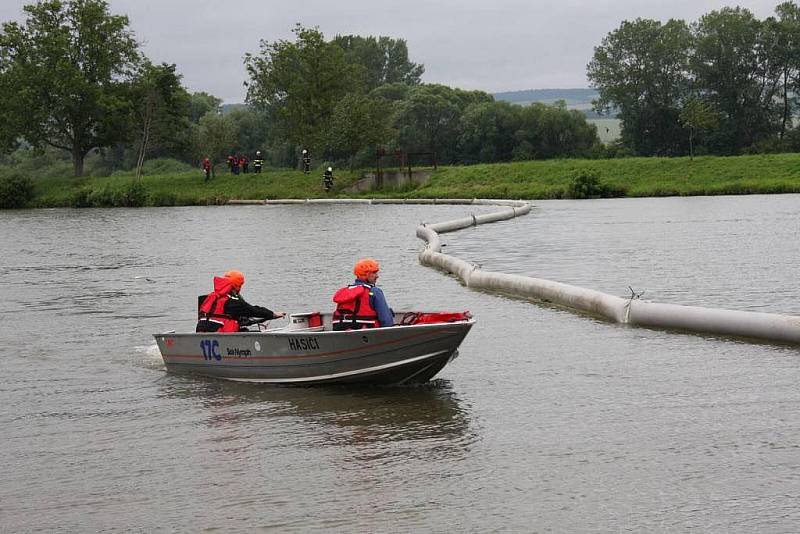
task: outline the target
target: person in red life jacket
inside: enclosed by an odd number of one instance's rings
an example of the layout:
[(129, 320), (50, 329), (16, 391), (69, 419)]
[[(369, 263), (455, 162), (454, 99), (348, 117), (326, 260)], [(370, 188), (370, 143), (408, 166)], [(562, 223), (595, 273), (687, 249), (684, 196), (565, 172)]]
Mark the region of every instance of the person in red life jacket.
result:
[(202, 161), (202, 168), (205, 174), (205, 179), (206, 183), (210, 179), (212, 171), (212, 165), (209, 157), (207, 155)]
[(241, 155), (239, 159), (239, 165), (242, 169), (242, 173), (248, 173), (248, 170), (249, 160), (245, 155)]
[(338, 290), (332, 299), (337, 305), (333, 318), (333, 331), (394, 326), (394, 314), (388, 305), (381, 289), (376, 286), (380, 268), (378, 262), (370, 258), (358, 260), (353, 269), (356, 279), (354, 283)]
[(214, 291), (206, 296), (199, 308), (199, 318), (195, 332), (240, 332), (240, 320), (244, 318), (257, 318), (268, 320), (285, 316), (285, 312), (274, 312), (267, 308), (248, 304), (239, 293), (244, 283), (244, 275), (238, 271), (228, 271), (221, 277), (214, 277)]

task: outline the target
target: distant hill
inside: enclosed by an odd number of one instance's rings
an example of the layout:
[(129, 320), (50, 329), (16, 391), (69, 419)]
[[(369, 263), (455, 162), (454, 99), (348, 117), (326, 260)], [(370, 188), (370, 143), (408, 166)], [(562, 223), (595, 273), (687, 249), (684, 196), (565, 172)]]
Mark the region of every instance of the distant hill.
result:
[(539, 102), (545, 104), (552, 104), (560, 100), (565, 101), (568, 109), (573, 109), (581, 111), (589, 118), (607, 118), (616, 116), (615, 111), (608, 115), (599, 115), (593, 109), (592, 101), (599, 97), (597, 90), (589, 88), (571, 88), (567, 89), (535, 89), (495, 93), (493, 95), (496, 101), (504, 101), (520, 105), (527, 105), (534, 102)]
[(574, 88), (570, 89), (532, 89), (526, 90), (494, 93), (495, 100), (521, 104), (527, 104), (532, 102), (553, 103), (559, 100), (563, 100), (567, 102), (568, 107), (573, 107), (574, 104), (588, 104), (591, 108), (591, 100), (598, 98), (598, 93), (595, 89), (587, 88)]
[(222, 104), (221, 107), (223, 114), (226, 114), (234, 110), (239, 109), (245, 109), (250, 106), (244, 103), (235, 103), (231, 104)]
[[(605, 118), (614, 117), (616, 113), (605, 115), (598, 115), (592, 108), (592, 101), (598, 98), (599, 94), (595, 89), (587, 88), (575, 88), (557, 89), (534, 89), (494, 93), (493, 96), (496, 101), (503, 101), (524, 106), (534, 102), (539, 102), (545, 104), (553, 104), (560, 100), (565, 101), (568, 109), (573, 109), (581, 111), (589, 118)], [(237, 109), (248, 108), (247, 104), (242, 103), (222, 104), (222, 113), (226, 114)]]

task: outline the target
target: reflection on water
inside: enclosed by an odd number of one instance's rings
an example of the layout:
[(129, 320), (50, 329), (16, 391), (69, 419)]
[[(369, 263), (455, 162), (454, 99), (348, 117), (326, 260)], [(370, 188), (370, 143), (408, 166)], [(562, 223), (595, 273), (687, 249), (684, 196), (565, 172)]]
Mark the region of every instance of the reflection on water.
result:
[(304, 424), (336, 428), (334, 434), (341, 444), (355, 444), (364, 445), (380, 442), (387, 446), (394, 441), (415, 441), (438, 440), (447, 445), (449, 456), (469, 446), (477, 437), (469, 430), (469, 415), (458, 398), (451, 383), (443, 379), (438, 379), (426, 384), (412, 387), (292, 387), (268, 386), (192, 377), (171, 376), (160, 382), (162, 396), (186, 399), (203, 406), (208, 412), (207, 425), (212, 428), (233, 430), (242, 425), (252, 425), (261, 419), (301, 417)]

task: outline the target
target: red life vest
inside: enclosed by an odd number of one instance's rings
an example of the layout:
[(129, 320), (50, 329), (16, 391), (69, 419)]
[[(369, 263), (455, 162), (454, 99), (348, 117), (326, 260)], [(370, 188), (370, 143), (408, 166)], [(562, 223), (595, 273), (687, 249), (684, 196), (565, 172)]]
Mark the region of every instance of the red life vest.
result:
[[(224, 313), (225, 304), (229, 299), (229, 295), (233, 288), (230, 283), (226, 278), (214, 277), (214, 291), (208, 295), (200, 306), (199, 311), (199, 315), (198, 328), (201, 321), (206, 321), (214, 324), (213, 325), (205, 325), (209, 328), (203, 331), (230, 332), (238, 332), (240, 327), (238, 319)], [(219, 325), (218, 329), (214, 329), (214, 325)]]
[(332, 299), (337, 305), (332, 321), (334, 330), (348, 330), (380, 327), (377, 311), (371, 305), (370, 298), (373, 294), (371, 285), (355, 284), (339, 289)]

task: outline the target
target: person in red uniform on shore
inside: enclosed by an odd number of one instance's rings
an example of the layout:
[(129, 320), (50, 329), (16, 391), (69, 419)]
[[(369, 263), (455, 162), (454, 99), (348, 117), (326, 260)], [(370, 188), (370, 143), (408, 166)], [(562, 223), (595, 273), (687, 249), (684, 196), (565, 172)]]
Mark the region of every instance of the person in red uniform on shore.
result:
[(214, 291), (206, 296), (200, 306), (196, 332), (220, 332), (224, 333), (241, 331), (240, 320), (244, 318), (257, 318), (267, 320), (284, 317), (286, 312), (274, 312), (268, 308), (248, 304), (242, 297), (240, 292), (245, 280), (241, 272), (233, 270), (225, 273), (223, 277), (214, 277)]
[(348, 330), (394, 326), (394, 315), (388, 305), (381, 289), (376, 286), (380, 268), (378, 262), (370, 258), (363, 258), (356, 263), (353, 271), (356, 277), (354, 283), (338, 290), (332, 300), (338, 305), (333, 315), (333, 330)]
[(213, 168), (209, 157), (207, 155), (202, 161), (201, 165), (205, 175), (205, 182), (209, 181)]

